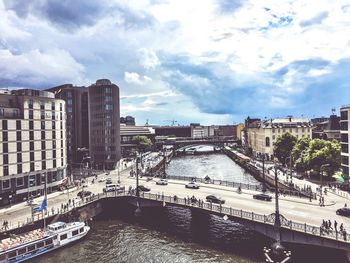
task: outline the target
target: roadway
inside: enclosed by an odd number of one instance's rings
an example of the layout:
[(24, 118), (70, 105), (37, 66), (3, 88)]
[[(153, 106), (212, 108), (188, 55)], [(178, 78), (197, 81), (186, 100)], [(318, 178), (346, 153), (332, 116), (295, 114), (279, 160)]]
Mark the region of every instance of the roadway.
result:
[[(224, 206), (229, 206), (236, 209), (240, 209), (251, 212), (268, 215), (275, 212), (274, 194), (271, 202), (263, 201), (253, 199), (253, 194), (260, 193), (256, 191), (243, 189), (241, 194), (238, 193), (236, 188), (210, 184), (200, 184), (200, 189), (189, 189), (185, 188), (186, 181), (168, 180), (169, 184), (165, 186), (161, 185), (156, 185), (156, 179), (147, 182), (145, 178), (140, 178), (139, 183), (151, 189), (151, 193), (182, 197), (192, 197), (193, 195), (198, 199), (205, 200), (205, 197), (212, 194), (221, 196), (226, 201)], [(337, 209), (342, 207), (350, 199), (332, 193), (330, 189), (325, 197), (325, 207), (320, 207), (317, 200), (312, 200), (312, 202), (305, 198), (280, 196), (280, 213), (288, 219), (301, 223), (305, 223), (316, 226), (320, 226), (323, 219), (326, 220), (330, 219), (333, 225), (335, 219), (338, 223), (338, 228), (342, 222), (346, 230), (350, 230), (350, 221), (345, 217), (339, 216), (335, 213)], [(22, 222), (31, 217), (30, 207), (24, 202), (5, 209), (0, 209), (0, 223), (4, 220), (8, 220), (11, 225), (16, 226), (18, 222)], [(83, 189), (79, 188), (70, 193), (66, 191), (53, 193), (48, 195), (48, 210), (61, 208), (61, 204), (66, 204), (69, 199), (76, 198), (78, 201), (77, 193)], [(127, 191), (130, 185), (135, 189), (136, 177), (129, 177), (130, 171), (130, 167), (120, 172), (121, 184)], [(85, 189), (97, 194), (102, 192), (105, 182), (96, 182), (92, 185), (90, 177), (88, 185)], [(111, 177), (115, 184), (118, 179), (118, 171), (112, 171), (108, 177)], [(40, 197), (34, 200), (39, 205), (43, 197)], [(105, 175), (99, 175), (99, 178), (107, 176)]]

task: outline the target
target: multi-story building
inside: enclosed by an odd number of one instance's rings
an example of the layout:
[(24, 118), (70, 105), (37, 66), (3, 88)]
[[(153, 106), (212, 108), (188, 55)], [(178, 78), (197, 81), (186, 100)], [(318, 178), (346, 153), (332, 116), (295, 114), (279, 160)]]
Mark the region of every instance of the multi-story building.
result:
[(26, 89), (8, 91), (3, 89), (0, 93), (0, 205), (5, 205), (12, 202), (21, 201), (30, 197), (43, 194), (45, 183), (49, 192), (53, 191), (62, 184), (66, 182), (66, 168), (67, 164), (66, 147), (66, 122), (65, 101), (59, 99), (55, 99), (54, 94), (50, 92)]
[(191, 127), (189, 126), (163, 126), (159, 127), (153, 127), (155, 130), (155, 135), (158, 136), (165, 136), (184, 137), (191, 137)]
[(131, 116), (127, 116), (125, 117), (120, 117), (120, 123), (123, 124), (127, 125), (128, 126), (135, 126), (135, 118)]
[[(340, 141), (340, 117), (334, 114), (336, 109), (332, 109), (333, 113), (329, 118), (323, 118), (325, 117), (313, 119), (312, 124), (313, 124), (312, 137), (312, 138), (316, 138), (328, 140), (336, 140)], [(321, 122), (314, 121), (316, 120), (322, 120)]]
[[(65, 100), (66, 104), (66, 110), (67, 118), (66, 123), (67, 145), (67, 153), (68, 167), (70, 171), (74, 167), (79, 167), (79, 166), (83, 159), (83, 155), (88, 154), (89, 144), (89, 125), (88, 114), (89, 110), (88, 103), (88, 89), (84, 87), (78, 87), (71, 84), (64, 84), (47, 90), (54, 93), (56, 98)], [(81, 150), (86, 148), (86, 151)]]
[(350, 105), (347, 105), (340, 108), (340, 125), (341, 145), (341, 166), (344, 174), (347, 180), (349, 180), (349, 141), (350, 121)]
[(119, 87), (107, 79), (101, 79), (96, 81), (96, 83), (88, 87), (89, 93), (89, 152), (93, 166), (99, 169), (114, 169), (121, 157), (120, 146), (120, 116), (119, 93)]
[(305, 137), (311, 138), (312, 130), (312, 125), (309, 119), (303, 118), (299, 118), (287, 117), (289, 118), (274, 119), (262, 121), (258, 120), (251, 122), (247, 127), (247, 141), (248, 145), (251, 149), (254, 156), (259, 156), (264, 155), (266, 159), (270, 159), (273, 155), (274, 142), (276, 141), (277, 137), (283, 134), (288, 132), (298, 138)]

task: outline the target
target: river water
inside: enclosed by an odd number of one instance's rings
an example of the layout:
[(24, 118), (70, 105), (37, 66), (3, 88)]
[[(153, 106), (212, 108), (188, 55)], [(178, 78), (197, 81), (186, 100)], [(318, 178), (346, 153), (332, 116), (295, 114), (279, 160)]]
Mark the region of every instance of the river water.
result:
[[(229, 220), (225, 221), (218, 216), (193, 213), (189, 209), (166, 206), (165, 208), (157, 208), (143, 209), (141, 218), (135, 218), (133, 214), (134, 208), (128, 207), (116, 208), (114, 215), (106, 214), (94, 221), (92, 229), (87, 237), (77, 243), (63, 249), (58, 250), (31, 261), (47, 263), (62, 262), (82, 262), (87, 263), (104, 262), (108, 263), (117, 262), (143, 263), (156, 262), (179, 263), (196, 262), (221, 262), (250, 263), (265, 262), (262, 248), (271, 244), (271, 241), (254, 232), (244, 228), (243, 226)], [(176, 175), (202, 177), (207, 175), (213, 179), (217, 179), (254, 184), (259, 184), (256, 180), (223, 154), (209, 154), (211, 155), (187, 156), (172, 159), (167, 169), (167, 174)], [(301, 263), (306, 262), (344, 262), (340, 255), (312, 248), (293, 248), (294, 258), (293, 262)]]

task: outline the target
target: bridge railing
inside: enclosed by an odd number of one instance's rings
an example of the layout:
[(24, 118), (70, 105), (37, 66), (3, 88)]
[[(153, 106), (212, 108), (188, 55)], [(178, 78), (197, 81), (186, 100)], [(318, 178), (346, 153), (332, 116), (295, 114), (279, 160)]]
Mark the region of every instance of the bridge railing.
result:
[[(190, 207), (197, 207), (202, 209), (207, 210), (213, 211), (224, 215), (236, 217), (271, 225), (274, 225), (275, 214), (267, 215), (246, 211), (225, 206), (202, 201), (203, 200), (197, 200), (194, 202), (189, 198), (180, 198), (176, 196), (166, 196), (158, 194), (146, 193), (141, 193), (141, 198), (162, 201), (166, 203), (171, 203), (185, 206)], [(287, 219), (282, 215), (280, 215), (281, 227), (289, 229), (295, 231), (302, 232), (316, 236), (331, 239), (338, 240), (342, 242), (350, 243), (350, 235), (345, 232), (333, 231), (327, 230), (320, 227), (315, 226), (296, 222)]]
[[(205, 202), (202, 200), (193, 200), (190, 198), (182, 198), (175, 196), (169, 196), (157, 194), (141, 192), (140, 194), (140, 198), (154, 200), (166, 203), (170, 203), (180, 205), (187, 207), (195, 207), (206, 210), (213, 211), (220, 214), (258, 222), (266, 224), (273, 225), (275, 218), (275, 214), (266, 215), (243, 210), (221, 205), (222, 204), (214, 204), (210, 202)], [(286, 219), (282, 214), (280, 217), (281, 227), (295, 231), (302, 232), (316, 236), (340, 241), (350, 243), (350, 234), (345, 232), (333, 231), (328, 230), (321, 227), (296, 222)], [(74, 203), (74, 207), (69, 207), (63, 210), (57, 209), (57, 213), (54, 208), (51, 214), (49, 208), (47, 214), (38, 215), (37, 219), (32, 220), (28, 219), (22, 222), (18, 222), (18, 226), (14, 225), (10, 228), (15, 228), (35, 223), (35, 221), (43, 220), (43, 217), (47, 217), (68, 212), (72, 210), (92, 203), (98, 200), (106, 198), (131, 196), (136, 197), (136, 190), (124, 191), (126, 190), (118, 192), (111, 192), (94, 194), (79, 201)]]
[[(201, 183), (219, 185), (231, 187), (236, 188), (241, 187), (239, 188), (249, 190), (262, 191), (264, 187), (260, 184), (249, 184), (241, 183), (230, 181), (213, 179), (207, 180), (204, 179), (206, 178), (202, 178), (187, 176), (167, 176), (167, 179), (186, 181), (195, 181)], [(298, 191), (288, 190), (279, 189), (279, 193), (283, 195), (286, 195), (296, 197), (305, 198), (309, 198), (304, 195)], [(312, 193), (311, 199), (316, 199), (316, 194)]]

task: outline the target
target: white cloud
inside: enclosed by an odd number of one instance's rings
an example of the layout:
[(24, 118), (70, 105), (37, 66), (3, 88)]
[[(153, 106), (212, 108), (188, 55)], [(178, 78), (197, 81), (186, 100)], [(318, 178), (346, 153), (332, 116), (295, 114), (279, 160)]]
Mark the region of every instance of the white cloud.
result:
[(124, 79), (127, 83), (141, 85), (146, 84), (144, 83), (152, 81), (152, 78), (145, 76), (141, 77), (138, 73), (134, 72), (124, 72)]
[(146, 69), (150, 69), (154, 70), (156, 67), (160, 65), (160, 62), (155, 52), (154, 51), (143, 48), (140, 48), (138, 52), (140, 56), (140, 64)]

